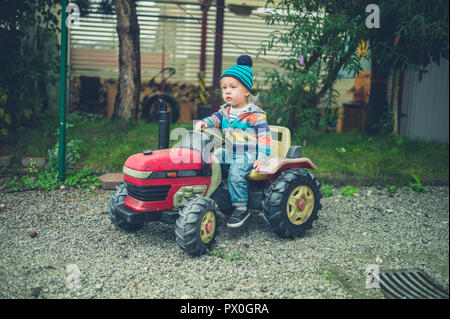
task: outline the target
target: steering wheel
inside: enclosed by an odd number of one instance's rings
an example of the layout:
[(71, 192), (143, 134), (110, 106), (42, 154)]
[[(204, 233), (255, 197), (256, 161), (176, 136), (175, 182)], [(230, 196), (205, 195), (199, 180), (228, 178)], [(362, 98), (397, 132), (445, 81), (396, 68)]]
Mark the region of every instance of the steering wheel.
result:
[(225, 140), (220, 130), (215, 128), (201, 128), (201, 132), (210, 137), (210, 143), (213, 143), (214, 147), (214, 152), (212, 153), (215, 153), (222, 148), (223, 149), (225, 149), (231, 147), (231, 144)]
[(205, 133), (211, 137), (212, 138), (218, 139), (222, 144), (226, 141), (225, 140), (222, 135), (221, 131), (215, 128), (203, 128), (202, 127), (201, 132)]

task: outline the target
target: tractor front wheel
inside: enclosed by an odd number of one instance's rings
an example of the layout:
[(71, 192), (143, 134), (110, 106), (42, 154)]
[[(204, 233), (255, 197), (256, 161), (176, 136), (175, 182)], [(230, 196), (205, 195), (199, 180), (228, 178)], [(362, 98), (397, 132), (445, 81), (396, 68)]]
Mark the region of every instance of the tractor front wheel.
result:
[(300, 236), (308, 229), (312, 227), (312, 223), (318, 218), (318, 212), (321, 208), (320, 199), (322, 195), (320, 191), (320, 184), (312, 174), (302, 169), (289, 169), (281, 174), (265, 191), (263, 203), (264, 211), (263, 216), (265, 221), (272, 230), (279, 236), (293, 238)]
[(218, 207), (213, 199), (204, 197), (196, 197), (190, 201), (180, 210), (178, 218), (176, 222), (176, 227), (175, 231), (177, 244), (186, 252), (190, 255), (195, 256), (199, 256), (205, 253), (208, 248), (209, 250), (215, 239), (217, 222), (217, 213)]
[(124, 202), (127, 195), (127, 191), (125, 182), (123, 182), (117, 186), (116, 190), (113, 194), (111, 199), (109, 203), (110, 208), (109, 213), (111, 223), (121, 230), (132, 232), (136, 231), (143, 227), (144, 223), (132, 224), (121, 218), (117, 213), (115, 206)]

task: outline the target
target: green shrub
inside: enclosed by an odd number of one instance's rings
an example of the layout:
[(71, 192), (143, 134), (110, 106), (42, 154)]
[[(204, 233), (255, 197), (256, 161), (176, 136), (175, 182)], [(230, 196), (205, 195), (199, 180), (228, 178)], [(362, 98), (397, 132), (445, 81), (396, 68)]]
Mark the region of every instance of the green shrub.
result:
[(324, 197), (331, 197), (333, 195), (333, 191), (331, 187), (329, 187), (331, 186), (326, 184), (321, 187), (321, 193), (322, 193)]
[(7, 169), (7, 168), (5, 165), (4, 167), (0, 167), (0, 177), (5, 176)]
[(37, 188), (50, 191), (58, 188), (61, 186), (61, 182), (58, 180), (58, 176), (56, 172), (52, 172), (46, 171), (37, 174)]
[(207, 253), (209, 256), (213, 256), (218, 257), (222, 259), (225, 259), (226, 262), (241, 261), (249, 261), (249, 262), (253, 261), (253, 257), (249, 257), (245, 258), (243, 254), (241, 252), (237, 251), (230, 250), (228, 254), (228, 255), (219, 249), (211, 249), (213, 250), (208, 250)]
[(427, 193), (427, 191), (425, 187), (421, 184), (421, 181), (418, 175), (414, 174), (411, 174), (411, 175), (415, 181), (415, 183), (411, 182), (408, 183), (409, 188), (416, 192), (423, 193)]
[[(9, 189), (14, 191), (18, 191), (30, 189), (37, 189), (50, 191), (59, 188), (62, 184), (59, 180), (58, 164), (59, 144), (58, 141), (55, 146), (48, 151), (48, 162), (45, 171), (40, 172), (36, 166), (36, 163), (32, 160), (26, 174), (19, 177), (17, 176), (7, 177), (0, 189)], [(75, 170), (75, 163), (80, 158), (79, 149), (79, 145), (82, 141), (78, 139), (74, 139), (69, 141), (66, 146), (65, 162), (66, 168), (66, 178), (64, 182), (66, 185), (80, 189), (84, 191), (90, 191), (99, 187), (101, 184), (97, 176), (88, 168), (83, 168), (80, 170)]]
[[(73, 139), (66, 143), (65, 160), (65, 166), (66, 170), (70, 170), (74, 169), (75, 162), (80, 158), (79, 149), (79, 145), (82, 141), (78, 139)], [(57, 142), (53, 148), (49, 150), (47, 154), (48, 158), (47, 169), (50, 171), (54, 172), (58, 171), (59, 159), (59, 142)]]
[(74, 124), (79, 124), (85, 122), (96, 122), (101, 120), (104, 119), (104, 116), (100, 114), (83, 112), (81, 111), (73, 111), (75, 112), (70, 112), (67, 116), (67, 122)]
[(66, 177), (65, 183), (66, 185), (78, 188), (79, 189), (86, 191), (90, 191), (97, 188), (102, 185), (98, 179), (98, 176), (93, 173), (89, 168), (83, 168), (83, 169), (74, 173), (67, 178)]
[(389, 193), (395, 193), (397, 190), (397, 186), (395, 185), (388, 185), (390, 184), (386, 185), (386, 189), (387, 189)]
[(354, 194), (358, 192), (358, 189), (354, 187), (350, 186), (347, 186), (343, 187), (343, 188), (341, 192), (342, 195), (346, 196), (350, 196), (350, 197), (354, 195)]
[(22, 190), (20, 179), (16, 176), (12, 176), (14, 177), (6, 178), (6, 179), (2, 185), (0, 187), (1, 190), (5, 189), (9, 189), (13, 191), (17, 191)]

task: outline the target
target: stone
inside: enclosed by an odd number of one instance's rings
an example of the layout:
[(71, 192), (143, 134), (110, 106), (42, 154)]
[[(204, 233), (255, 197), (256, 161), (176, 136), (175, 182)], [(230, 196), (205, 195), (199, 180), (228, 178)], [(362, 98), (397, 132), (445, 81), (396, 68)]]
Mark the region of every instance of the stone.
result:
[(106, 190), (114, 190), (116, 186), (118, 186), (123, 180), (123, 173), (108, 173), (103, 175), (98, 178), (102, 185), (102, 188)]
[(0, 167), (9, 166), (11, 161), (10, 161), (12, 157), (11, 155), (8, 155), (4, 156), (0, 156)]
[(32, 161), (35, 163), (36, 167), (43, 167), (45, 164), (45, 158), (37, 157), (25, 157), (23, 158), (22, 159), (22, 164), (24, 167), (28, 167), (31, 165)]
[(41, 287), (35, 287), (31, 289), (31, 296), (36, 297), (38, 297), (41, 291)]

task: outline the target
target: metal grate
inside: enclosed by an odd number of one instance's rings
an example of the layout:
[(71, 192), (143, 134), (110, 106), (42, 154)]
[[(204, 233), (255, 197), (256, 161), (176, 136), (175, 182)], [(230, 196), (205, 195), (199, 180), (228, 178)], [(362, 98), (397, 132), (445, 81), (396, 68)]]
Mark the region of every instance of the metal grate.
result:
[(380, 287), (383, 293), (387, 298), (396, 299), (448, 299), (449, 297), (448, 293), (440, 286), (433, 282), (431, 278), (421, 270), (407, 270), (403, 271), (388, 271), (380, 272)]
[(137, 186), (126, 182), (128, 195), (141, 201), (163, 201), (167, 198), (171, 185), (146, 186)]

